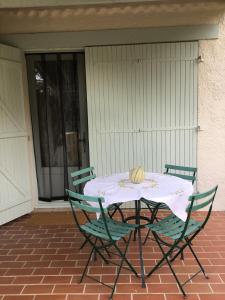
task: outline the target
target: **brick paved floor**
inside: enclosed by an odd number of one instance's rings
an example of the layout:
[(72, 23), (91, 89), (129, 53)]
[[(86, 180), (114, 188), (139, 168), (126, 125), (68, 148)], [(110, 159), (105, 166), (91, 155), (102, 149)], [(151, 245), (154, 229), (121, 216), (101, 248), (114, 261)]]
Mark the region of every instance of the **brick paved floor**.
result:
[[(26, 216), (0, 227), (1, 244), (0, 249), (0, 300), (7, 300), (91, 300), (103, 300), (108, 299), (109, 289), (86, 278), (83, 284), (78, 283), (79, 278), (90, 248), (86, 247), (80, 252), (79, 247), (82, 241), (81, 237), (77, 230), (71, 225), (28, 226), (26, 222), (30, 216)], [(214, 212), (205, 230), (194, 243), (194, 247), (209, 275), (209, 280), (204, 279), (203, 275), (199, 274), (186, 288), (189, 300), (225, 300), (225, 212)], [(163, 266), (151, 277), (147, 281), (147, 287), (143, 289), (138, 279), (132, 276), (127, 270), (123, 270), (116, 289), (115, 300), (176, 300), (183, 299), (173, 278), (167, 266)], [(186, 280), (197, 268), (190, 252), (186, 251), (184, 261), (178, 260), (174, 263), (175, 268), (181, 279)], [(90, 269), (89, 273), (93, 274), (111, 284), (116, 270), (114, 266), (103, 266), (99, 258)], [(160, 256), (159, 248), (150, 239), (144, 248), (144, 256), (147, 271)], [(135, 265), (139, 266), (137, 242), (132, 241), (129, 251), (129, 257)]]

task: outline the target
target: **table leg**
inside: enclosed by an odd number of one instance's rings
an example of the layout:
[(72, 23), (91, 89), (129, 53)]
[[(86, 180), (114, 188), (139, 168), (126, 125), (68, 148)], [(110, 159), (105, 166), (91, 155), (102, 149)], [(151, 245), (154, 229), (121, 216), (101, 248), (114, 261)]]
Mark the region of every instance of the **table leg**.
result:
[(140, 257), (141, 275), (142, 283), (142, 287), (146, 287), (145, 280), (145, 274), (144, 265), (142, 249), (141, 231), (140, 220), (140, 219), (141, 201), (135, 201), (136, 217), (136, 224), (138, 224), (139, 225), (137, 229), (138, 235), (139, 251)]

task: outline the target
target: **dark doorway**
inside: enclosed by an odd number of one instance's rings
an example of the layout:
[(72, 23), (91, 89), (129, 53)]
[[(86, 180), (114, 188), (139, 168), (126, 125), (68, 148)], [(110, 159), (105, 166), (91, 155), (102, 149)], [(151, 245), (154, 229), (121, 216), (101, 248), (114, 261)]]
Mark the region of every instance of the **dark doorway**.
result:
[(87, 109), (86, 102), (85, 67), (84, 53), (52, 53), (50, 54), (30, 54), (26, 56), (27, 64), (30, 102), (33, 133), (37, 173), (39, 196), (40, 200), (50, 201), (60, 199), (66, 199), (65, 188), (72, 188), (70, 173), (75, 170), (88, 165), (89, 160), (88, 141)]

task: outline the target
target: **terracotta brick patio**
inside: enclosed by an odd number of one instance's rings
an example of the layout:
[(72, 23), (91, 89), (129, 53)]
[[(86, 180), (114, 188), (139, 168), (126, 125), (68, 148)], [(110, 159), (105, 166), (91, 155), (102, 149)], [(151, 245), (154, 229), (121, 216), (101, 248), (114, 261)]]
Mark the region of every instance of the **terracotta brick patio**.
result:
[[(82, 284), (77, 284), (89, 250), (87, 246), (80, 252), (79, 247), (82, 241), (79, 232), (75, 230), (73, 225), (32, 225), (25, 224), (30, 216), (26, 216), (0, 227), (1, 242), (0, 253), (0, 300), (7, 300), (19, 299), (24, 300), (102, 300), (108, 299), (109, 289), (88, 279)], [(225, 300), (225, 212), (214, 212), (205, 230), (194, 243), (194, 247), (209, 275), (209, 280), (204, 279), (201, 273), (193, 281), (186, 286), (189, 300)], [(143, 289), (140, 284), (139, 279), (135, 278), (127, 271), (123, 270), (113, 299), (118, 300), (172, 300), (183, 299), (173, 278), (167, 266), (163, 266), (151, 277), (147, 281), (147, 287)], [(198, 269), (191, 255), (187, 250), (184, 262), (179, 259), (174, 263), (175, 268), (179, 275), (184, 280)], [(88, 271), (109, 283), (112, 282), (116, 266), (103, 266), (99, 258)], [(160, 256), (159, 248), (150, 239), (144, 248), (144, 256), (147, 271)], [(137, 242), (132, 241), (129, 251), (129, 257), (138, 268), (139, 264)]]

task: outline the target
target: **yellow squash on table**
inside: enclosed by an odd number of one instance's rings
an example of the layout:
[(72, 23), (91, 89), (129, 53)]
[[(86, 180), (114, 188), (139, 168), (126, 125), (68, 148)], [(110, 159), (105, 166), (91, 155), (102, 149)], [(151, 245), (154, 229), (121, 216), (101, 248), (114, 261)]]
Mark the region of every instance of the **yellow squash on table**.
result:
[(144, 171), (142, 167), (139, 167), (135, 168), (131, 170), (130, 169), (129, 178), (132, 183), (136, 183), (137, 184), (143, 182), (145, 177), (144, 175)]

